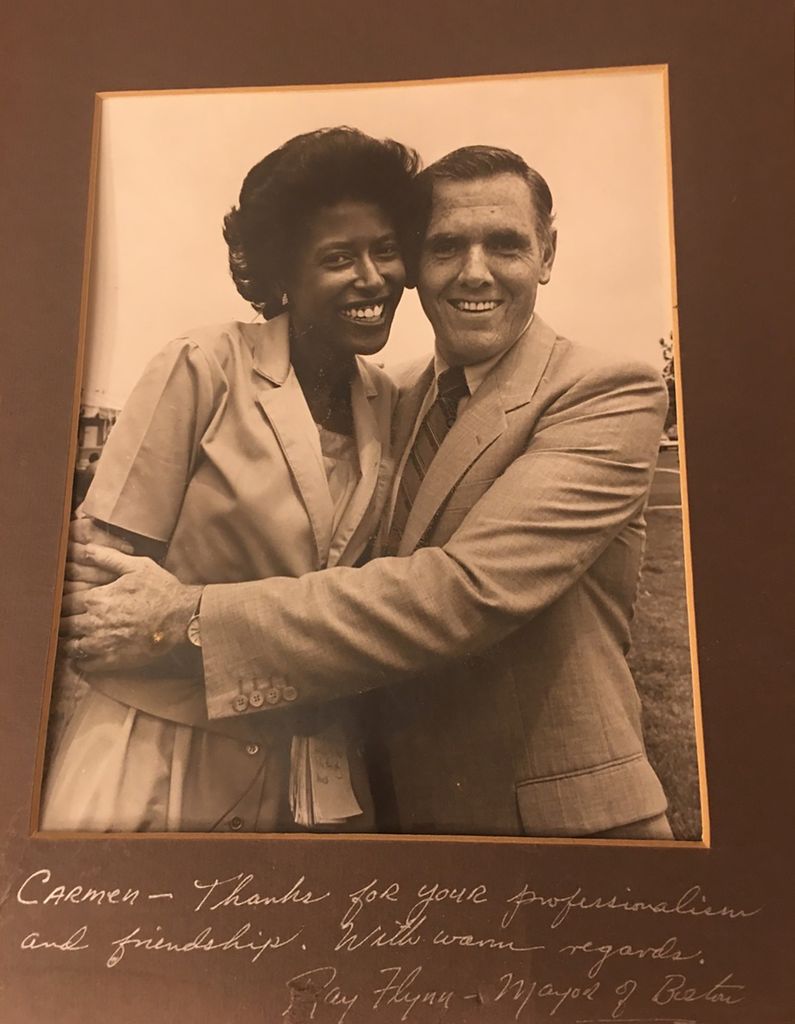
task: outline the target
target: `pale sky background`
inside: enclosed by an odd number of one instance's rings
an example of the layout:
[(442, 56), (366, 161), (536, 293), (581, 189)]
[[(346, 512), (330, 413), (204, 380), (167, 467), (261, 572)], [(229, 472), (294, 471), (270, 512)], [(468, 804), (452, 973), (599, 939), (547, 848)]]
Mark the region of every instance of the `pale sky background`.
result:
[[(194, 326), (257, 316), (238, 295), (229, 276), (221, 227), (223, 215), (235, 204), (244, 175), (265, 154), (296, 133), (346, 123), (378, 137), (391, 136), (418, 149), (426, 164), (462, 144), (491, 144), (516, 150), (549, 181), (555, 203), (559, 250), (550, 284), (539, 290), (537, 311), (560, 333), (624, 356), (637, 356), (660, 366), (659, 337), (668, 337), (673, 322), (664, 80), (661, 68), (624, 71), (563, 73), (415, 84), (112, 96), (102, 101), (98, 202), (92, 262), (83, 403), (120, 408), (149, 358), (171, 338)], [(389, 368), (431, 351), (433, 339), (415, 292), (405, 292), (388, 345), (377, 358)]]

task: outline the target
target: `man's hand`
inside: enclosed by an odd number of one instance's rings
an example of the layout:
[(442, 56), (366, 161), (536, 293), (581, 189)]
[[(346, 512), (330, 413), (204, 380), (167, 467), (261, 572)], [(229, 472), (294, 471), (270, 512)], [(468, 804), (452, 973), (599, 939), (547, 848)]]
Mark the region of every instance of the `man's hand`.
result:
[(86, 558), (86, 545), (91, 544), (101, 545), (128, 554), (133, 554), (133, 548), (130, 543), (107, 530), (90, 517), (84, 516), (71, 521), (69, 535), (69, 542), (65, 575), (64, 593), (67, 594), (107, 584), (117, 579), (118, 573), (93, 565)]
[(60, 632), (66, 656), (77, 659), (87, 672), (125, 669), (148, 664), (186, 641), (186, 627), (196, 608), (202, 591), (202, 587), (184, 585), (149, 558), (137, 557), (89, 543), (81, 553), (87, 564), (111, 574), (115, 582), (105, 585), (66, 594), (63, 603)]

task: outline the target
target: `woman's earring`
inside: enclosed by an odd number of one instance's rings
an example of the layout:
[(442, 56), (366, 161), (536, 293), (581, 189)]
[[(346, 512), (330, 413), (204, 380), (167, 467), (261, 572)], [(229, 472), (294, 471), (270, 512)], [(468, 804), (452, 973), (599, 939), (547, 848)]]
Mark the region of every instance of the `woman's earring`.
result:
[(286, 292), (283, 292), (282, 295), (281, 299), (281, 303), (282, 307), (286, 307), (288, 304), (288, 296)]

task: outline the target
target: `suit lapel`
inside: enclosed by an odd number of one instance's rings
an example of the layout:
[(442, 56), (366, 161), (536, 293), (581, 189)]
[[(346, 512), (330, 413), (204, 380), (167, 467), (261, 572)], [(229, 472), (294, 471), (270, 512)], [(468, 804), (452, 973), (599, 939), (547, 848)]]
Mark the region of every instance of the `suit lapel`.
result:
[(289, 361), (289, 339), (286, 315), (268, 322), (254, 353), (254, 370), (263, 381), (257, 392), (256, 400), (275, 434), (306, 509), (315, 540), (319, 568), (325, 566), (328, 558), (333, 518), (333, 509), (323, 462), (318, 433), (299, 383)]
[(406, 390), (401, 394), (395, 416), (395, 424), (393, 432), (393, 449), (398, 458), (402, 457), (409, 444), (413, 439), (415, 425), (434, 376), (434, 364), (432, 360), (420, 373), (416, 381)]
[(558, 337), (555, 331), (536, 315), (525, 334), (514, 347), (493, 369), (498, 381), (504, 409), (507, 412), (526, 404), (532, 399), (542, 379)]
[[(434, 519), (466, 471), (505, 429), (509, 412), (530, 402), (541, 380), (551, 354), (556, 335), (541, 319), (535, 316), (530, 328), (488, 375), (444, 440), (421, 484), (408, 518), (398, 551), (399, 555), (411, 554), (426, 534)], [(429, 384), (427, 377), (423, 395)]]
[(328, 564), (336, 564), (342, 558), (362, 519), (369, 509), (377, 484), (382, 457), (382, 446), (376, 418), (371, 403), (378, 398), (378, 391), (369, 375), (366, 366), (361, 360), (357, 360), (358, 374), (353, 378), (351, 386), (351, 399), (355, 437), (359, 463), (360, 478), (338, 525), (336, 533), (338, 537), (348, 536), (348, 542)]
[(397, 461), (397, 470), (374, 546), (374, 554), (379, 555), (384, 551), (389, 531), (396, 487), (402, 468), (406, 449), (413, 442), (416, 424), (426, 395), (433, 379), (434, 365), (432, 360), (420, 372), (416, 380), (405, 390), (401, 392), (395, 413), (392, 435), (392, 450)]
[(504, 430), (506, 420), (499, 391), (492, 381), (485, 381), (447, 435), (432, 462), (420, 486), (407, 520), (405, 529), (398, 550), (398, 555), (410, 554), (418, 545), (438, 512), (461, 477), (479, 456)]

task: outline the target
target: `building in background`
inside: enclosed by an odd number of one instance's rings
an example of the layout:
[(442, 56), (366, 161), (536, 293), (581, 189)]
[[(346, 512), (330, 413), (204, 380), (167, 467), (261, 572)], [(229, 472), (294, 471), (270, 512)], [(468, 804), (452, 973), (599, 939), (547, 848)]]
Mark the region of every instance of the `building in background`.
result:
[(83, 405), (79, 413), (76, 468), (79, 469), (87, 467), (91, 454), (99, 455), (118, 416), (119, 410), (103, 407)]
[(100, 455), (120, 410), (110, 408), (85, 405), (81, 407), (78, 422), (77, 453), (75, 466), (72, 499), (72, 509), (77, 508), (83, 501), (93, 478)]

